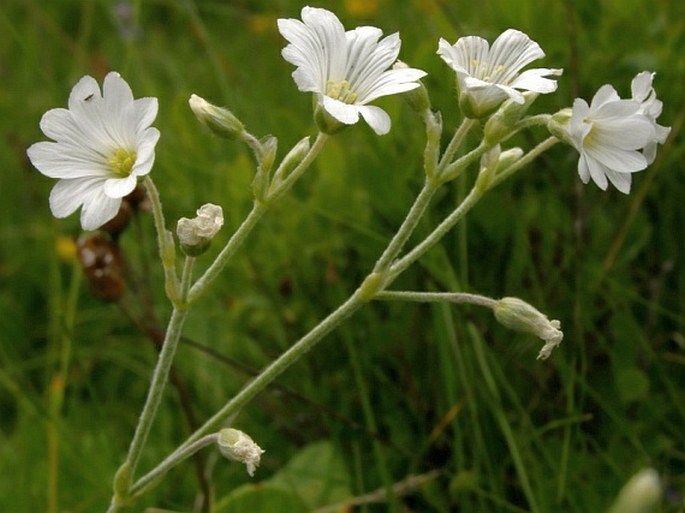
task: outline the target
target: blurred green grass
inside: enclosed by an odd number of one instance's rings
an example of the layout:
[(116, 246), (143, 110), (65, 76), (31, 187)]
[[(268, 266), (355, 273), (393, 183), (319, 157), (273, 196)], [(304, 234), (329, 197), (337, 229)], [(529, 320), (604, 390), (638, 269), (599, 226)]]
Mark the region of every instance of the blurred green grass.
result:
[[(480, 309), (374, 303), (348, 322), (254, 402), (236, 421), (268, 451), (254, 481), (270, 478), (311, 441), (330, 441), (340, 457), (352, 491), (357, 496), (414, 474), (439, 469), (441, 475), (404, 500), (406, 511), (481, 511), (598, 512), (634, 471), (650, 464), (666, 479), (665, 512), (682, 511), (685, 491), (685, 371), (683, 240), (685, 232), (682, 126), (685, 108), (681, 87), (685, 78), (685, 11), (679, 2), (633, 0), (465, 3), (433, 0), (358, 2), (349, 0), (317, 3), (337, 12), (347, 27), (368, 23), (403, 34), (402, 60), (430, 72), (425, 82), (449, 129), (458, 124), (452, 74), (435, 54), (437, 39), (477, 33), (491, 40), (503, 29), (514, 26), (530, 34), (548, 53), (542, 65), (565, 68), (558, 93), (538, 100), (534, 109), (554, 111), (571, 103), (576, 94), (589, 99), (600, 85), (609, 82), (628, 95), (630, 79), (643, 68), (657, 71), (656, 86), (665, 108), (660, 122), (674, 129), (652, 168), (636, 176), (630, 197), (578, 184), (573, 150), (560, 146), (480, 203), (469, 218), (398, 282), (398, 287), (432, 290), (468, 290), (492, 296), (518, 295), (561, 320), (567, 338), (548, 363), (535, 362), (537, 341), (505, 331)], [(191, 92), (231, 108), (254, 133), (278, 135), (281, 152), (311, 132), (310, 98), (298, 92), (279, 53), (284, 44), (274, 25), (278, 17), (298, 17), (302, 2), (165, 0), (139, 2), (7, 0), (0, 6), (0, 192), (0, 511), (103, 511), (109, 499), (111, 477), (124, 456), (144, 396), (155, 354), (151, 344), (116, 307), (93, 300), (73, 265), (56, 257), (56, 240), (79, 233), (77, 216), (56, 222), (46, 202), (52, 183), (29, 165), (24, 149), (43, 137), (37, 125), (44, 110), (65, 105), (70, 88), (85, 73), (101, 79), (108, 70), (120, 71), (138, 96), (155, 95), (161, 102), (156, 126), (162, 131), (153, 175), (162, 195), (168, 224), (208, 201), (224, 206), (228, 228), (235, 228), (249, 208), (252, 163), (244, 149), (212, 137), (195, 120), (186, 103)], [(196, 418), (205, 419), (249, 377), (342, 301), (366, 274), (405, 213), (421, 183), (422, 127), (400, 98), (383, 100), (393, 119), (393, 131), (380, 139), (360, 125), (337, 136), (290, 196), (268, 216), (224, 274), (213, 293), (192, 312), (178, 359), (178, 373), (187, 385)], [(170, 389), (142, 462), (145, 469), (162, 458), (187, 431), (176, 390)], [(143, 503), (188, 512), (199, 487), (192, 463), (175, 470)], [(217, 500), (248, 480), (237, 464), (215, 461), (212, 482)], [(155, 249), (150, 219), (143, 219), (142, 244), (132, 231), (121, 242), (133, 268)], [(456, 183), (445, 190), (418, 230), (421, 235), (453, 208), (467, 183)], [(68, 358), (63, 406), (51, 411), (62, 388), (57, 380), (60, 358)], [(156, 313), (165, 320), (169, 309), (157, 290)], [(161, 274), (153, 260), (150, 280), (160, 290)], [(69, 296), (76, 300), (72, 327)], [(364, 511), (389, 511), (383, 504)]]

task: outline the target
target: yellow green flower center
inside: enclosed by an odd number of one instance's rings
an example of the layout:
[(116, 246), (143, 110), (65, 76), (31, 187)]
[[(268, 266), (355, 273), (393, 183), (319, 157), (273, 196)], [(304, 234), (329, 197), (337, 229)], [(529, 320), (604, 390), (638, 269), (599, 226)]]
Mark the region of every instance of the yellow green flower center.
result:
[(330, 79), (327, 83), (326, 96), (336, 99), (344, 103), (351, 104), (355, 102), (358, 95), (350, 89), (350, 84), (347, 80), (343, 80), (338, 83)]
[(592, 122), (590, 119), (586, 118), (583, 122), (590, 124), (591, 128), (587, 135), (584, 137), (583, 142), (584, 146), (588, 146), (591, 145), (595, 134), (593, 134), (594, 130), (594, 127), (592, 127)]
[(135, 163), (137, 155), (135, 151), (127, 150), (119, 148), (114, 151), (114, 153), (109, 157), (108, 162), (114, 174), (118, 177), (125, 177), (130, 175), (132, 167)]
[(501, 77), (507, 70), (507, 68), (500, 64), (495, 67), (490, 74), (485, 74), (487, 70), (488, 65), (486, 62), (482, 62), (476, 59), (472, 59), (470, 63), (473, 70), (473, 75), (479, 78), (484, 81), (489, 82), (498, 82), (497, 77)]

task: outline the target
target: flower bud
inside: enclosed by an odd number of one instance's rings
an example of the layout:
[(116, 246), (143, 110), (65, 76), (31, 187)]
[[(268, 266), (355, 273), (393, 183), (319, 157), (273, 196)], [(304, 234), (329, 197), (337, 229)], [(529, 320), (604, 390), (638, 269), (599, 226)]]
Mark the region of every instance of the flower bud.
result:
[(661, 487), (659, 477), (657, 473), (654, 469), (643, 469), (631, 478), (628, 482), (622, 489), (617, 499), (609, 510), (609, 513), (649, 513), (655, 511), (661, 497)]
[(252, 185), (253, 192), (256, 198), (263, 202), (266, 198), (270, 180), (270, 173), (276, 158), (278, 143), (278, 139), (271, 135), (267, 135), (260, 140), (255, 150), (255, 154), (258, 162), (257, 171), (253, 180)]
[(490, 144), (496, 144), (507, 136), (513, 129), (515, 124), (521, 119), (538, 96), (538, 93), (527, 91), (523, 93), (524, 103), (517, 103), (510, 99), (504, 102), (499, 109), (487, 121), (484, 128), (484, 133), (485, 141)]
[(551, 321), (542, 313), (529, 304), (517, 298), (510, 297), (506, 297), (499, 300), (494, 307), (494, 314), (499, 323), (508, 328), (513, 330), (532, 334), (542, 339), (545, 343), (538, 355), (538, 359), (547, 359), (554, 348), (560, 344), (563, 338), (563, 334), (560, 328), (560, 323), (557, 319)]
[(514, 147), (504, 151), (500, 153), (496, 168), (496, 174), (503, 170), (507, 168), (519, 160), (524, 154), (523, 148), (518, 147)]
[(249, 475), (253, 476), (256, 469), (259, 465), (261, 456), (265, 451), (258, 446), (252, 439), (252, 438), (243, 432), (232, 428), (225, 428), (218, 433), (217, 444), (222, 455), (227, 458), (245, 464)]
[[(430, 111), (431, 105), (427, 89), (419, 80), (419, 87), (402, 93), (403, 97), (414, 111), (422, 115), (426, 110)], [(405, 63), (399, 60), (391, 67), (394, 69), (409, 69), (410, 67)]]
[(197, 210), (197, 217), (190, 219), (184, 217), (179, 220), (177, 224), (177, 235), (182, 249), (186, 255), (193, 256), (197, 256), (205, 252), (211, 241), (223, 225), (223, 213), (221, 207), (213, 204), (206, 204)]
[(310, 138), (307, 136), (298, 142), (288, 153), (284, 158), (277, 170), (274, 176), (274, 181), (280, 181), (287, 177), (290, 172), (296, 167), (297, 167), (310, 150)]
[(501, 148), (499, 144), (497, 144), (482, 155), (480, 162), (480, 168), (477, 185), (483, 190), (487, 189), (496, 171), (498, 162), (499, 162), (501, 152)]
[(234, 116), (230, 110), (213, 105), (197, 95), (192, 94), (189, 100), (190, 107), (200, 122), (206, 126), (218, 136), (231, 140), (239, 140), (244, 131), (244, 125)]
[(568, 144), (573, 145), (567, 130), (568, 125), (572, 116), (572, 108), (564, 108), (553, 115), (548, 122), (547, 127), (551, 134)]
[(259, 140), (259, 148), (257, 152), (257, 157), (260, 168), (267, 174), (272, 168), (276, 158), (278, 143), (278, 139), (272, 135), (268, 135)]

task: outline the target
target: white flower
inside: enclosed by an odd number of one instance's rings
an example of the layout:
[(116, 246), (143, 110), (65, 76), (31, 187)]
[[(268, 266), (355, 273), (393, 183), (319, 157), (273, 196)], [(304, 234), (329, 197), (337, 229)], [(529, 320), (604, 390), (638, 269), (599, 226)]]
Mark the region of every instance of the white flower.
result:
[(571, 117), (566, 128), (570, 140), (580, 154), (578, 169), (581, 180), (587, 184), (591, 178), (601, 189), (606, 190), (609, 181), (620, 191), (627, 194), (631, 186), (631, 174), (646, 168), (649, 162), (640, 150), (655, 142), (656, 138), (654, 123), (642, 111), (642, 105), (637, 101), (629, 99), (621, 99), (613, 87), (607, 84), (601, 87), (594, 96), (589, 106), (584, 99), (575, 99)]
[(382, 135), (390, 130), (391, 122), (387, 113), (379, 107), (366, 105), (380, 97), (412, 90), (420, 85), (417, 81), (426, 74), (422, 70), (410, 68), (388, 70), (397, 59), (401, 43), (398, 32), (379, 40), (383, 32), (376, 27), (364, 26), (346, 32), (338, 18), (330, 11), (318, 8), (304, 7), (301, 12), (302, 21), (294, 19), (278, 19), (278, 29), (289, 44), (281, 51), (284, 59), (297, 67), (292, 76), (300, 91), (313, 92), (317, 97), (317, 105), (338, 122), (347, 125), (355, 124), (361, 115), (377, 134)]
[(442, 37), (439, 42), (438, 53), (446, 63), (456, 71), (460, 98), (460, 106), (467, 117), (480, 118), (492, 113), (508, 98), (519, 104), (524, 103), (524, 97), (519, 90), (541, 93), (550, 93), (557, 89), (556, 81), (544, 77), (548, 75), (560, 75), (563, 70), (542, 68), (531, 69), (520, 73), (521, 69), (531, 62), (545, 56), (540, 46), (519, 30), (508, 29), (497, 38), (491, 48), (485, 39), (475, 36), (462, 37), (452, 46)]
[(60, 218), (67, 217), (82, 206), (81, 223), (84, 230), (95, 230), (117, 215), (123, 197), (132, 192), (136, 186), (138, 177), (148, 174), (154, 162), (154, 149), (160, 135), (158, 130), (150, 126), (156, 116), (158, 108), (157, 98), (134, 99), (130, 88), (117, 72), (110, 72), (104, 79), (102, 95), (97, 80), (85, 75), (72, 89), (68, 102), (68, 109), (58, 108), (47, 111), (41, 119), (40, 126), (43, 133), (55, 141), (34, 143), (26, 152), (32, 163), (42, 174), (59, 180), (52, 189), (49, 200), (53, 216)]
[(641, 104), (640, 112), (650, 120), (655, 131), (655, 139), (646, 145), (643, 151), (648, 164), (653, 163), (656, 157), (656, 151), (657, 143), (663, 144), (670, 133), (671, 128), (662, 126), (656, 123), (656, 119), (661, 115), (663, 103), (657, 99), (656, 94), (652, 84), (655, 73), (646, 71), (642, 71), (632, 80), (631, 85), (632, 99)]

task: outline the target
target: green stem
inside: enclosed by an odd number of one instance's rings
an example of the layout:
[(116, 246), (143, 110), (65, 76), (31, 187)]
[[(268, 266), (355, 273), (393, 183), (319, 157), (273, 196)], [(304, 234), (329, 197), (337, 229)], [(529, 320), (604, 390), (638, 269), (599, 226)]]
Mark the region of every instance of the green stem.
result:
[(114, 495), (109, 511), (118, 511), (130, 498), (130, 485), (135, 472), (143, 449), (162, 399), (183, 327), (188, 311), (184, 304), (191, 278), (193, 265), (195, 260), (193, 257), (186, 257), (184, 264), (180, 285), (180, 297), (174, 303), (172, 313), (166, 331), (164, 339), (153, 374), (147, 397), (130, 444), (126, 459), (117, 472), (114, 482)]
[(188, 294), (187, 301), (188, 305), (192, 304), (202, 295), (221, 272), (228, 262), (250, 233), (258, 222), (267, 211), (269, 206), (268, 204), (255, 201), (252, 209), (243, 222), (234, 233), (217, 257), (207, 269), (203, 275), (192, 285)]
[(464, 118), (444, 152), (439, 163), (439, 168), (445, 168), (448, 164), (463, 142), (466, 136), (476, 122), (474, 119)]
[(461, 220), (464, 216), (477, 202), (484, 193), (475, 186), (454, 212), (447, 217), (442, 223), (435, 228), (431, 234), (406, 255), (392, 265), (389, 270), (389, 276), (388, 281), (392, 281), (407, 268), (438, 242), (449, 230)]
[(236, 413), (282, 373), (311, 349), (324, 337), (355, 312), (366, 302), (358, 289), (352, 296), (272, 363), (250, 382), (222, 408), (201, 427), (197, 430), (177, 449), (149, 473), (139, 479), (131, 488), (131, 493), (137, 495), (164, 474), (178, 458), (179, 454), (184, 453), (189, 446), (208, 434), (217, 431), (228, 418)]
[(508, 167), (498, 172), (487, 187), (489, 190), (508, 178), (517, 171), (531, 162), (541, 154), (546, 151), (560, 141), (557, 137), (552, 136), (541, 142), (530, 151), (518, 160)]
[(386, 283), (387, 285), (438, 242), (449, 230), (453, 228), (480, 199), (486, 191), (496, 186), (536, 158), (559, 141), (556, 137), (550, 137), (539, 144), (523, 157), (507, 168), (499, 172), (486, 187), (479, 186), (478, 181), (456, 210), (434, 229), (432, 233), (412, 250), (402, 258), (394, 263), (389, 270), (389, 275)]
[(329, 136), (320, 131), (308, 152), (299, 164), (282, 180), (274, 184), (274, 188), (269, 190), (268, 202), (273, 202), (290, 189), (293, 185), (307, 169), (322, 150)]
[(279, 184), (277, 188), (270, 192), (265, 202), (255, 201), (252, 209), (243, 222), (231, 237), (215, 260), (198, 280), (191, 286), (187, 299), (187, 304), (192, 304), (203, 294), (218, 276), (231, 258), (247, 237), (261, 218), (280, 197), (291, 188), (296, 181), (306, 170), (321, 151), (328, 137), (328, 136), (320, 132), (307, 154), (293, 171)]
[(165, 279), (165, 289), (167, 296), (173, 303), (179, 300), (179, 284), (175, 266), (175, 247), (172, 234), (165, 228), (165, 222), (159, 193), (154, 183), (150, 177), (146, 176), (143, 181), (148, 197), (150, 201), (156, 230), (158, 235), (158, 244), (160, 257), (163, 267)]
[(485, 296), (468, 293), (417, 292), (411, 291), (384, 291), (376, 294), (374, 300), (391, 300), (421, 302), (439, 302), (460, 303), (473, 304), (485, 307), (492, 308), (497, 304), (497, 300)]
[(402, 224), (381, 256), (375, 264), (373, 272), (382, 272), (386, 270), (391, 263), (397, 256), (409, 237), (416, 227), (420, 219), (424, 213), (431, 199), (440, 186), (427, 178), (423, 187)]
[[(164, 469), (161, 464), (158, 468), (160, 471), (159, 476), (161, 477), (172, 468), (186, 460), (205, 447), (216, 443), (219, 435), (216, 432), (205, 436), (179, 450), (174, 453), (175, 457), (174, 459), (167, 459), (164, 463)], [(131, 498), (135, 499), (143, 495), (152, 487), (156, 484), (156, 481), (150, 481), (147, 486), (132, 490)]]

